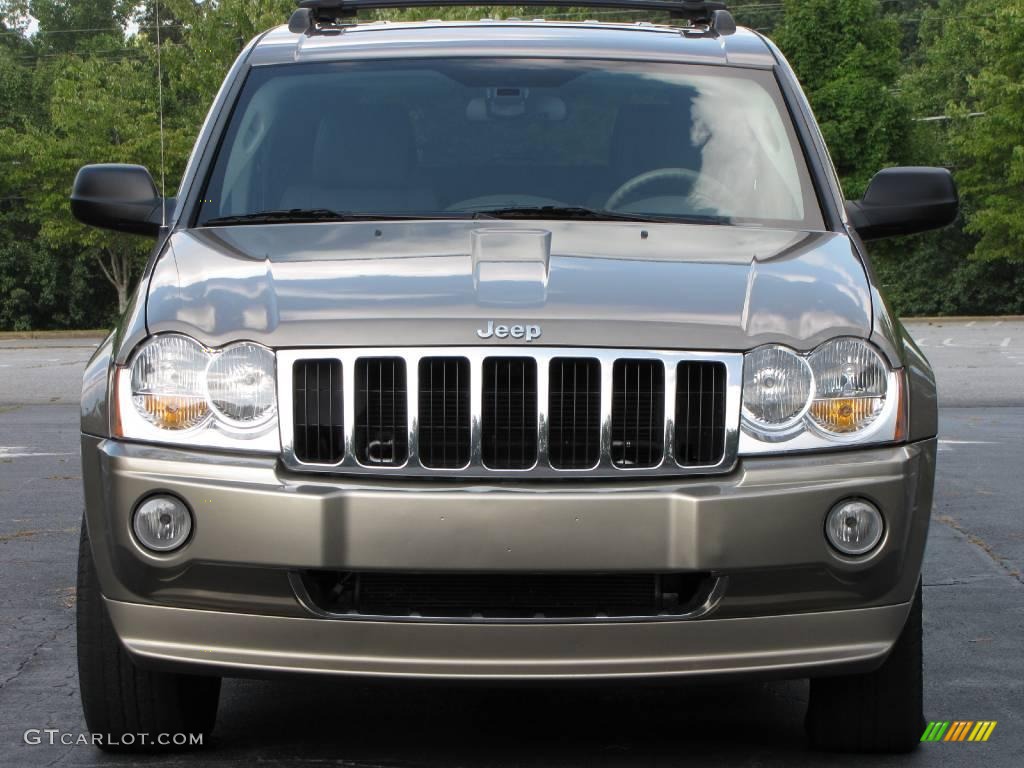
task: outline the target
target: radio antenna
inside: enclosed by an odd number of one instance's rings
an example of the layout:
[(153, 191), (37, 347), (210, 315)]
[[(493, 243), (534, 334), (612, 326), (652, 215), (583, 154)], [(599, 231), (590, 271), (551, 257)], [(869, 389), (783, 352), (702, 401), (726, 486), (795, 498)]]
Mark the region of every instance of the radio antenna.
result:
[(164, 113), (162, 78), (162, 45), (159, 0), (155, 0), (154, 4), (155, 8), (156, 38), (158, 74), (158, 101), (159, 123), (160, 159), (161, 193), (161, 227), (165, 228), (167, 224), (166, 217), (166, 191), (165, 158)]

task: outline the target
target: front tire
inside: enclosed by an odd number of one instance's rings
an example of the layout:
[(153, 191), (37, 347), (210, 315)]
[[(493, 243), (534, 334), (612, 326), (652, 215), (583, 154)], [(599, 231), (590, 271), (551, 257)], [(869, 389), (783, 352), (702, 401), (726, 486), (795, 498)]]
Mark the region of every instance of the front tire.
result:
[[(80, 694), (87, 726), (93, 735), (103, 734), (97, 746), (110, 752), (165, 751), (197, 746), (191, 736), (201, 734), (201, 743), (205, 745), (215, 723), (221, 683), (220, 678), (143, 670), (135, 666), (117, 637), (100, 593), (87, 530), (83, 519), (79, 549), (77, 595), (77, 648)], [(173, 744), (175, 734), (185, 734), (185, 744)], [(172, 743), (160, 744), (161, 734), (167, 735)], [(144, 742), (139, 734), (147, 734)]]
[(925, 725), (923, 714), (922, 591), (919, 583), (906, 624), (887, 659), (877, 670), (864, 674), (812, 679), (806, 726), (812, 745), (818, 749), (849, 752), (878, 752), (907, 753), (918, 747)]

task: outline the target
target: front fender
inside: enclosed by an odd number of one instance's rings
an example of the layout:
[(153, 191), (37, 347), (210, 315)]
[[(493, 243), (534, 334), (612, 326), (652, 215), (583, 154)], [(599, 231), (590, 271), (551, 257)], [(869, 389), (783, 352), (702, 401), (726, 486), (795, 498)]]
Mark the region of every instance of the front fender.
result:
[(906, 372), (909, 396), (909, 408), (908, 441), (915, 441), (934, 437), (938, 431), (938, 411), (936, 378), (927, 358), (901, 322), (897, 321), (895, 327)]
[(860, 254), (871, 285), (872, 309), (872, 331), (870, 340), (878, 346), (889, 360), (890, 364), (903, 367), (906, 374), (907, 392), (909, 412), (907, 441), (912, 442), (936, 437), (938, 430), (937, 384), (933, 369), (923, 352), (895, 314), (878, 288), (879, 282), (860, 239), (851, 228), (850, 234)]
[(110, 437), (110, 419), (109, 400), (115, 343), (118, 333), (116, 329), (109, 333), (90, 358), (84, 371), (81, 398), (81, 432), (99, 437)]

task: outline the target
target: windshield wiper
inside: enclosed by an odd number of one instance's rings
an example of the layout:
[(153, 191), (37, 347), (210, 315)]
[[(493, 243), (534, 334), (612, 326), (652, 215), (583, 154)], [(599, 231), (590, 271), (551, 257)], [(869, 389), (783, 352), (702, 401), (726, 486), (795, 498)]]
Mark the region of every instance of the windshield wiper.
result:
[(621, 212), (577, 206), (518, 206), (484, 209), (471, 212), (474, 218), (538, 219), (647, 222), (652, 223), (685, 223), (714, 224), (727, 223), (728, 218), (719, 216), (687, 215), (657, 215)]
[(431, 220), (442, 219), (530, 219), (611, 221), (714, 224), (728, 223), (728, 217), (693, 215), (677, 215), (667, 216), (620, 212), (576, 206), (512, 206), (461, 212), (418, 214), (336, 211), (324, 208), (273, 210), (212, 218), (201, 222), (201, 226), (253, 225), (261, 224), (367, 221)]
[(383, 213), (346, 212), (320, 208), (314, 209), (295, 208), (226, 216), (208, 219), (202, 222), (202, 226), (217, 226), (255, 224), (324, 222), (422, 220), (440, 218), (447, 218), (447, 216)]

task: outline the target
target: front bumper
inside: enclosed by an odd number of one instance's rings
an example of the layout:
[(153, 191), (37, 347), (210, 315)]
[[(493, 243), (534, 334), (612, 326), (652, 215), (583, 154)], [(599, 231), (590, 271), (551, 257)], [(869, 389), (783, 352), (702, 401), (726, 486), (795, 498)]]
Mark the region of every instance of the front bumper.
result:
[[(271, 459), (218, 455), (82, 437), (88, 527), (99, 578), (117, 632), (135, 657), (223, 671), (300, 670), (360, 674), (456, 677), (604, 677), (771, 671), (799, 676), (879, 663), (899, 635), (919, 576), (931, 505), (936, 441), (828, 454), (747, 459), (729, 476), (615, 483), (460, 484), (421, 481), (375, 482), (290, 474)], [(704, 571), (728, 577), (728, 590), (712, 614), (693, 620), (528, 625), (348, 620), (316, 617), (294, 595), (287, 574), (302, 569), (516, 572)], [(157, 491), (173, 492), (187, 501), (197, 517), (193, 537), (180, 552), (160, 557), (141, 550), (130, 533), (130, 515), (139, 498)], [(886, 515), (887, 529), (881, 547), (860, 561), (842, 558), (830, 549), (823, 536), (824, 515), (837, 501), (850, 496), (870, 497)]]
[(430, 624), (347, 621), (251, 615), (142, 605), (108, 600), (107, 605), (116, 630), (132, 657), (156, 665), (197, 667), (223, 674), (261, 672), (312, 672), (384, 677), (495, 679), (562, 679), (744, 674), (800, 676), (874, 667), (886, 655), (904, 623), (910, 606), (905, 604), (866, 609), (751, 618), (668, 622), (560, 625)]

